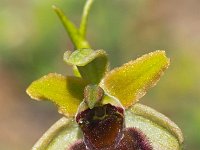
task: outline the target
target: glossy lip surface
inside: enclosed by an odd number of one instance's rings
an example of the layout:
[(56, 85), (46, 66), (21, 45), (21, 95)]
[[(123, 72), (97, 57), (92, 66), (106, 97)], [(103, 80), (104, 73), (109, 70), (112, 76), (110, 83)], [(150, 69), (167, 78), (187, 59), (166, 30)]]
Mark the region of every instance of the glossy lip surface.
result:
[(116, 107), (110, 104), (94, 107), (93, 109), (86, 109), (86, 110), (79, 113), (76, 117), (77, 122), (82, 130), (84, 135), (84, 141), (88, 148), (91, 149), (109, 149), (117, 146), (122, 137), (122, 133), (124, 126), (124, 109), (119, 107)]
[[(89, 150), (91, 149), (92, 150), (153, 150), (151, 144), (148, 139), (139, 129), (135, 128), (127, 128), (123, 130), (123, 136), (119, 143), (115, 146), (114, 146), (107, 148), (89, 148)], [(87, 146), (85, 145), (83, 140), (78, 140), (71, 148), (70, 146), (70, 150), (87, 150)]]

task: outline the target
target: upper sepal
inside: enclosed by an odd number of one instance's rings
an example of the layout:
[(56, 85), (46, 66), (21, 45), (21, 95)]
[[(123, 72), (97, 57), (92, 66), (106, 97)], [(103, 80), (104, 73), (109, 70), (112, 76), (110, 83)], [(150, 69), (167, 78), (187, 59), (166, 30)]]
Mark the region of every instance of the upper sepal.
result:
[(80, 74), (82, 78), (83, 78), (91, 83), (96, 84), (98, 84), (100, 81), (104, 76), (108, 69), (109, 63), (108, 65), (108, 60), (106, 52), (103, 50), (95, 50), (95, 51), (91, 49), (80, 49), (73, 52), (69, 51), (65, 52), (64, 57), (64, 61), (68, 63), (66, 64), (72, 65), (77, 67)]

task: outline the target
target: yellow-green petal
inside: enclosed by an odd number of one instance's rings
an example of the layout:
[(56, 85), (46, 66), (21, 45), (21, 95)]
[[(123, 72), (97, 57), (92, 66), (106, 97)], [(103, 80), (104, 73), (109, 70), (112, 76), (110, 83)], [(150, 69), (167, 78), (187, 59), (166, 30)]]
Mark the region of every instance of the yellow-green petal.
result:
[(164, 51), (162, 51), (158, 50), (145, 55), (133, 61), (131, 61), (126, 64), (107, 73), (107, 74), (102, 80), (100, 84), (101, 87), (109, 94), (119, 99), (123, 106), (127, 108), (128, 107), (132, 105), (140, 99), (141, 97), (145, 95), (146, 91), (151, 87), (155, 86), (160, 77), (167, 68), (169, 65), (169, 60), (166, 56)]
[(83, 95), (84, 87), (88, 84), (83, 79), (76, 77), (71, 77), (67, 76), (67, 77), (55, 73), (51, 73), (35, 81), (29, 86), (27, 90), (27, 94), (32, 98), (36, 100), (49, 100), (56, 104), (58, 106), (59, 112), (65, 115), (66, 116), (74, 116), (76, 113), (77, 109), (79, 105), (83, 99)]

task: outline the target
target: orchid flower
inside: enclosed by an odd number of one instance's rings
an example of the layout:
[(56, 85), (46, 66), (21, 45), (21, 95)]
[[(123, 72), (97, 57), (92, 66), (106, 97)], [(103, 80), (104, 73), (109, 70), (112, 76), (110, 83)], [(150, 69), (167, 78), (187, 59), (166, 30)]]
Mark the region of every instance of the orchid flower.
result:
[(145, 95), (149, 88), (154, 87), (169, 65), (170, 61), (163, 50), (158, 50), (144, 55), (117, 68), (110, 70), (106, 51), (101, 49), (97, 50), (92, 49), (85, 37), (88, 14), (93, 0), (87, 0), (84, 10), (80, 28), (78, 28), (64, 15), (63, 11), (55, 6), (53, 8), (60, 18), (70, 37), (74, 45), (76, 50), (72, 51), (66, 51), (64, 55), (64, 61), (74, 69), (74, 76), (63, 75), (56, 73), (51, 73), (35, 81), (27, 88), (27, 92), (33, 100), (48, 100), (54, 103), (57, 107), (59, 112), (64, 116), (50, 128), (38, 141), (32, 148), (34, 150), (120, 150), (179, 150), (182, 148), (183, 136), (179, 127), (168, 118), (150, 107), (140, 104), (139, 100)]

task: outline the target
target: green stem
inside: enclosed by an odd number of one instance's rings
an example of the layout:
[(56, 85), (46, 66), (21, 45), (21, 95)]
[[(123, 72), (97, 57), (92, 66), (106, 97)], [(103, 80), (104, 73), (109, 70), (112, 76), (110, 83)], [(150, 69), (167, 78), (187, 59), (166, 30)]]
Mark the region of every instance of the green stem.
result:
[(86, 39), (86, 32), (88, 17), (93, 0), (87, 0), (87, 1), (84, 8), (82, 18), (79, 29), (71, 22), (61, 9), (55, 6), (53, 6), (53, 8), (56, 13), (60, 19), (66, 30), (75, 48), (75, 49), (90, 48), (89, 42)]
[(84, 37), (86, 36), (87, 25), (89, 12), (90, 12), (91, 6), (94, 1), (92, 0), (87, 0), (87, 1), (84, 8), (82, 18), (80, 25), (80, 29), (79, 30), (81, 35)]

